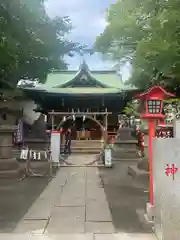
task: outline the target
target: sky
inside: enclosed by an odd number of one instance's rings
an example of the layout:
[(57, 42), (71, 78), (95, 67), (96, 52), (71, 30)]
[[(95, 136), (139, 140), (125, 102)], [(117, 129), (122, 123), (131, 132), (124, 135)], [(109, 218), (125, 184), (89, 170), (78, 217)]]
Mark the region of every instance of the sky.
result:
[[(102, 33), (105, 28), (107, 24), (105, 16), (105, 10), (116, 0), (48, 0), (46, 4), (47, 9), (47, 13), (52, 17), (59, 16), (69, 16), (72, 22), (73, 28), (72, 32), (68, 36), (70, 40), (83, 44), (88, 45), (86, 46), (91, 47), (95, 41), (96, 37)], [(84, 58), (90, 69), (95, 70), (100, 70), (111, 69), (116, 64), (110, 61), (105, 61), (101, 55), (96, 53), (90, 56), (85, 54)], [(83, 58), (79, 56), (73, 57), (66, 57), (66, 60), (69, 64), (69, 69), (78, 69), (79, 66)], [(121, 74), (123, 75), (123, 79), (126, 80), (129, 76), (129, 69), (128, 64), (121, 69)]]

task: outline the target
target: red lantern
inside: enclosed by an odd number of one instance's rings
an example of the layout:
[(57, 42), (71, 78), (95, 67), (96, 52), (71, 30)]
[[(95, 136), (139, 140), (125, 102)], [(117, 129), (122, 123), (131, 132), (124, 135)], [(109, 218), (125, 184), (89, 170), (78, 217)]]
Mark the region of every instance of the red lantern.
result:
[(135, 97), (139, 99), (144, 102), (145, 106), (145, 110), (142, 114), (141, 118), (146, 119), (148, 120), (149, 128), (149, 154), (149, 167), (150, 175), (149, 173), (150, 179), (150, 203), (153, 207), (154, 204), (153, 187), (153, 181), (152, 162), (152, 140), (154, 136), (155, 138), (155, 121), (157, 120), (161, 120), (165, 118), (165, 116), (162, 112), (163, 108), (163, 100), (164, 100), (169, 97), (175, 97), (175, 95), (166, 91), (165, 89), (159, 86), (154, 86), (146, 92), (140, 94)]
[(145, 112), (143, 113), (142, 114), (141, 118), (146, 119), (161, 119), (165, 118), (165, 116), (162, 112), (163, 108), (163, 102), (166, 98), (171, 97), (175, 97), (175, 95), (166, 91), (165, 89), (159, 86), (153, 86), (151, 89), (146, 92), (140, 94), (135, 97), (138, 99), (139, 99), (145, 103)]

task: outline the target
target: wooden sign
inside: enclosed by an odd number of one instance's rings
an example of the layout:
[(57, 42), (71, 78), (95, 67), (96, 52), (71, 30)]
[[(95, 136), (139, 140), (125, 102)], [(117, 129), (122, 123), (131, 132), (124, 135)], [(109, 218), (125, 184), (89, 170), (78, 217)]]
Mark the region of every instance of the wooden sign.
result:
[(173, 132), (173, 128), (167, 127), (165, 128), (161, 128), (156, 130), (156, 137), (159, 138), (173, 138), (174, 136)]

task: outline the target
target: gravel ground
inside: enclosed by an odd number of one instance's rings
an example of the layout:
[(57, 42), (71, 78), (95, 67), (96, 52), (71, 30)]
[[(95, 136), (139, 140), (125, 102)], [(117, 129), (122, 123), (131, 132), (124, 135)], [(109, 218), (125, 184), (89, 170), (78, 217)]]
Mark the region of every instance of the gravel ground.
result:
[(39, 196), (47, 185), (48, 183), (48, 179), (46, 178), (27, 178), (23, 180), (18, 182), (13, 181), (1, 180), (0, 185), (0, 233), (11, 233), (20, 219), (21, 219), (28, 210), (32, 204)]
[(99, 168), (100, 174), (104, 187), (106, 195), (111, 211), (114, 226), (117, 232), (138, 233), (142, 233), (151, 232), (148, 227), (144, 226), (140, 221), (138, 216), (136, 212), (137, 209), (145, 209), (146, 203), (148, 200), (148, 191), (147, 193), (148, 186), (148, 182), (144, 180), (144, 182), (133, 179), (127, 174), (128, 166), (134, 163), (129, 161), (127, 162), (120, 162), (115, 164), (112, 169), (104, 168)]

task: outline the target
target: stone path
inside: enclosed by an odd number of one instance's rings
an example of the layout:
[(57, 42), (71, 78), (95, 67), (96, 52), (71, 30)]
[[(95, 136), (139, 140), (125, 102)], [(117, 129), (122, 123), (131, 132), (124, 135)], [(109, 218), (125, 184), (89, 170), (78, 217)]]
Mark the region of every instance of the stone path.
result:
[(81, 154), (79, 155), (73, 155), (69, 156), (67, 160), (64, 161), (66, 162), (61, 161), (63, 166), (64, 164), (66, 167), (69, 163), (70, 167), (71, 165), (75, 165), (76, 167), (86, 165), (97, 166), (98, 164), (96, 160), (98, 155), (96, 154)]
[[(155, 240), (154, 236), (150, 234), (136, 234), (116, 233), (112, 221), (111, 214), (104, 190), (100, 180), (98, 168), (94, 167), (90, 168), (80, 167), (73, 167), (69, 168), (61, 168), (54, 179), (49, 184), (42, 194), (41, 194), (18, 224), (12, 235), (0, 235), (0, 239), (7, 240), (15, 239), (24, 240), (28, 239), (37, 240), (58, 240), (56, 239), (67, 240), (73, 239), (82, 240), (132, 240)], [(75, 162), (78, 156), (73, 157)]]

